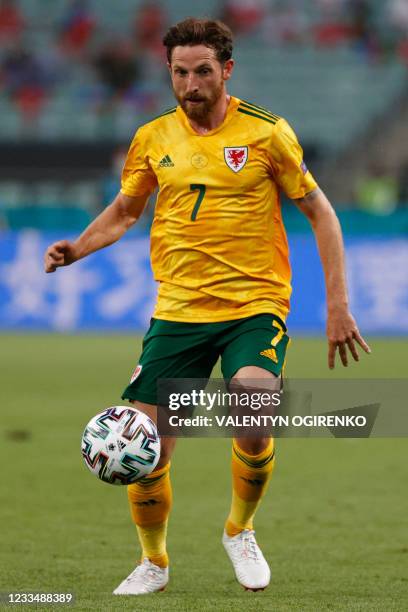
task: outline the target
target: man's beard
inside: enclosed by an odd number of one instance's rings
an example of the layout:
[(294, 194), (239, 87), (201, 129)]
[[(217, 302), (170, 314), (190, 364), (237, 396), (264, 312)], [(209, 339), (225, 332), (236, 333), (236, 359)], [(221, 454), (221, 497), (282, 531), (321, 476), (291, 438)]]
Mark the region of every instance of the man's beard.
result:
[[(211, 93), (209, 96), (204, 96), (196, 94), (192, 94), (185, 96), (179, 96), (174, 92), (177, 100), (188, 118), (197, 121), (202, 121), (207, 118), (222, 95), (223, 81)], [(194, 104), (189, 103), (189, 99), (194, 100), (198, 100), (199, 104)]]

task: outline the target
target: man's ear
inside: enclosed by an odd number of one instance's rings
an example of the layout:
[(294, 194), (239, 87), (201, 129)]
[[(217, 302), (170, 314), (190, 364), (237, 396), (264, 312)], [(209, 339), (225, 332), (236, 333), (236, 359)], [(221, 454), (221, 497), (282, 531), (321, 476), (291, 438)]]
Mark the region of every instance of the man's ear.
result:
[(231, 78), (234, 66), (235, 63), (233, 59), (231, 58), (224, 63), (222, 74), (223, 80), (228, 80)]

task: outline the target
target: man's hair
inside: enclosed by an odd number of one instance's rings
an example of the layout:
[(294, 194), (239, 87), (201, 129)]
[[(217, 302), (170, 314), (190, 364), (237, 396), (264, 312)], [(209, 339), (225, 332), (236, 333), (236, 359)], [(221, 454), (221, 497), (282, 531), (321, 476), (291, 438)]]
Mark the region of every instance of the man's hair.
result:
[(177, 46), (187, 46), (204, 45), (210, 48), (214, 49), (218, 62), (223, 63), (231, 58), (233, 46), (233, 38), (232, 33), (228, 26), (218, 20), (200, 19), (190, 17), (176, 24), (169, 29), (163, 39), (163, 44), (167, 50), (167, 58), (169, 63), (171, 63), (172, 49)]

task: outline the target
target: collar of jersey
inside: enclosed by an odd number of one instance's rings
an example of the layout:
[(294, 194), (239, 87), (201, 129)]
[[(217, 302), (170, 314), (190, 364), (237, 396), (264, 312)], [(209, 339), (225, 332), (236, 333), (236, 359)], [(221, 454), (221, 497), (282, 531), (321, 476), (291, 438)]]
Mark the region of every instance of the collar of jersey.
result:
[(237, 97), (231, 96), (227, 109), (226, 115), (223, 122), (220, 125), (204, 134), (200, 134), (195, 131), (191, 125), (186, 115), (181, 107), (177, 105), (177, 112), (178, 116), (188, 131), (192, 134), (198, 137), (207, 137), (212, 135), (222, 130), (230, 121), (236, 113), (236, 108), (237, 110), (240, 101)]

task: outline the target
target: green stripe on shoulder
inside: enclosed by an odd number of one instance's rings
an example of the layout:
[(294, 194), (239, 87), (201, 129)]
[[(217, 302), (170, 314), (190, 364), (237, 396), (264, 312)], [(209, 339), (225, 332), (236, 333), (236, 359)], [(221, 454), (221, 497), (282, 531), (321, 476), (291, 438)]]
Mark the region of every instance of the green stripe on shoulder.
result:
[(247, 101), (242, 100), (240, 104), (241, 105), (246, 108), (252, 110), (261, 114), (264, 114), (273, 118), (276, 120), (280, 120), (280, 117), (274, 114), (270, 111), (269, 110), (262, 107), (256, 105)]
[(277, 123), (277, 119), (268, 116), (262, 115), (256, 112), (251, 112), (251, 111), (241, 107), (238, 107), (238, 112), (263, 120), (274, 125)]
[(158, 119), (176, 112), (177, 108), (178, 107), (175, 107), (168, 109), (159, 115), (153, 118), (149, 123), (154, 121)]
[(178, 107), (173, 107), (171, 108), (166, 110), (160, 115), (159, 116), (159, 117), (176, 112), (177, 108)]

